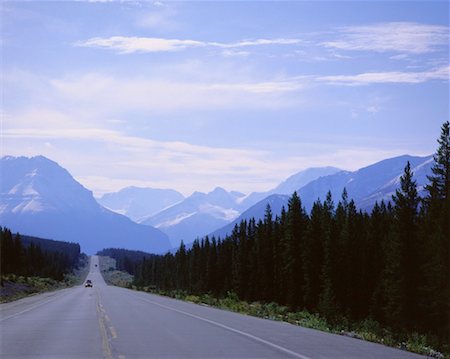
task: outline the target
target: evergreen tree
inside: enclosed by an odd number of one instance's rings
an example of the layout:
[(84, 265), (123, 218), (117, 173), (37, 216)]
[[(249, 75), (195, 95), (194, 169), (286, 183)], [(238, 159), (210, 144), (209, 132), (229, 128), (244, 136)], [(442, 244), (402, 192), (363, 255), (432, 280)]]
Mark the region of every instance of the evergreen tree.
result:
[(4, 274), (13, 272), (13, 264), (16, 259), (13, 254), (14, 249), (14, 244), (11, 232), (9, 229), (5, 228), (4, 229), (0, 227), (0, 243), (1, 263), (0, 261), (1, 267), (1, 273)]
[(421, 303), (422, 312), (425, 318), (425, 328), (436, 332), (442, 338), (450, 338), (450, 209), (450, 125), (448, 121), (442, 125), (441, 132), (438, 142), (439, 146), (434, 156), (434, 164), (432, 168), (432, 175), (428, 177), (430, 183), (426, 186), (427, 194), (424, 200), (424, 221), (422, 231), (425, 240), (422, 247), (422, 262), (423, 284), (422, 289), (423, 299)]
[(442, 125), (440, 138), (438, 140), (439, 147), (434, 155), (434, 163), (432, 170), (433, 175), (428, 176), (429, 184), (425, 187), (429, 194), (429, 200), (439, 199), (442, 200), (441, 205), (450, 198), (450, 124), (448, 120)]
[(351, 284), (353, 289), (349, 291), (347, 312), (351, 319), (360, 320), (367, 315), (368, 309), (369, 294), (367, 291), (367, 263), (369, 255), (373, 255), (367, 252), (367, 239), (365, 217), (361, 211), (357, 211), (355, 203), (352, 199), (348, 206), (348, 222), (349, 228), (348, 233), (347, 246), (345, 250), (346, 262), (346, 268), (345, 270), (346, 276)]
[(247, 296), (249, 270), (249, 242), (247, 234), (249, 229), (250, 223), (247, 224), (247, 221), (243, 220), (240, 225), (236, 240), (234, 243), (233, 249), (236, 257), (236, 260), (238, 264), (234, 264), (235, 271), (233, 275), (234, 281), (234, 286), (239, 297), (242, 298), (246, 298)]
[(209, 243), (209, 237), (206, 237), (205, 244), (205, 248), (207, 259), (207, 265), (206, 269), (207, 277), (206, 281), (208, 290), (213, 294), (217, 294), (218, 290), (217, 281), (218, 277), (217, 276), (217, 243), (215, 238), (213, 237)]
[[(335, 257), (336, 253), (335, 249), (334, 216), (334, 201), (333, 203), (331, 192), (329, 191), (323, 204), (322, 219), (322, 239), (323, 259), (320, 276), (321, 278), (321, 284), (319, 300), (319, 309), (326, 317), (331, 318), (336, 314), (335, 293), (333, 283), (333, 273), (335, 269)], [(343, 197), (346, 197), (346, 192), (344, 189)]]
[(321, 291), (322, 270), (324, 254), (323, 251), (323, 217), (324, 207), (318, 199), (313, 205), (310, 217), (310, 223), (307, 234), (304, 255), (304, 262), (303, 262), (305, 286), (304, 287), (304, 302), (306, 308), (312, 311), (316, 311), (318, 306), (319, 298)]
[(303, 266), (305, 240), (308, 222), (307, 216), (303, 208), (297, 192), (294, 192), (288, 203), (287, 224), (285, 235), (285, 253), (284, 257), (285, 263), (285, 271), (287, 278), (287, 304), (293, 308), (304, 308), (304, 292), (305, 288)]
[(285, 273), (285, 241), (286, 235), (285, 231), (287, 226), (287, 216), (285, 207), (283, 205), (280, 216), (276, 218), (274, 225), (274, 245), (273, 249), (274, 267), (274, 295), (273, 300), (278, 303), (286, 304), (286, 297), (287, 289), (288, 285), (287, 280)]
[(258, 280), (257, 282), (258, 271), (257, 273), (258, 265), (257, 251), (256, 249), (257, 233), (257, 229), (258, 225), (253, 218), (249, 223), (249, 227), (247, 231), (248, 235), (247, 241), (248, 245), (247, 249), (248, 261), (246, 267), (248, 268), (248, 272), (246, 275), (242, 273), (241, 276), (245, 277), (248, 284), (245, 290), (245, 294), (244, 298), (249, 301), (255, 301), (258, 295)]
[(183, 290), (187, 289), (188, 274), (187, 271), (188, 267), (187, 263), (187, 259), (186, 248), (183, 241), (181, 241), (180, 246), (175, 256), (176, 268), (176, 285), (178, 289), (182, 289)]
[(417, 314), (417, 304), (419, 280), (418, 261), (418, 246), (417, 242), (418, 238), (417, 210), (419, 202), (416, 183), (413, 179), (409, 160), (400, 181), (400, 187), (393, 196), (394, 208), (394, 229), (385, 248), (386, 263), (385, 282), (386, 305), (385, 312), (385, 316), (390, 319), (390, 324), (395, 327), (401, 327), (412, 328), (415, 315)]
[(274, 291), (274, 248), (273, 229), (274, 225), (273, 220), (273, 214), (269, 203), (267, 205), (264, 218), (262, 234), (261, 239), (261, 262), (265, 264), (262, 267), (262, 289), (261, 298), (266, 301), (270, 301), (273, 300), (274, 294), (273, 289)]
[[(232, 233), (223, 239), (205, 238), (194, 243), (190, 250), (181, 245), (176, 255), (155, 256), (140, 263), (136, 282), (152, 283), (161, 289), (181, 289), (198, 294), (208, 293), (221, 298), (233, 292), (246, 301), (276, 302), (295, 310), (305, 308), (312, 312), (317, 312), (331, 320), (343, 318), (351, 323), (359, 322), (367, 318), (375, 319), (393, 329), (396, 334), (414, 331), (437, 334), (442, 342), (448, 344), (450, 319), (449, 206), (449, 122), (443, 125), (432, 173), (422, 207), (409, 161), (400, 180), (400, 187), (392, 198), (392, 202), (376, 204), (370, 214), (358, 210), (345, 189), (335, 209), (330, 191), (324, 203), (317, 199), (308, 217), (296, 192), (290, 197), (287, 209), (283, 208), (279, 216), (274, 217), (270, 205), (266, 209), (264, 219), (256, 222), (254, 218), (236, 225)], [(26, 262), (36, 270), (39, 266), (39, 250), (34, 246), (26, 250)], [(14, 253), (14, 242), (6, 232), (2, 232), (2, 260), (5, 252)], [(2, 264), (2, 270), (11, 264)], [(127, 267), (135, 268), (132, 262)]]
[(370, 221), (368, 232), (367, 252), (371, 254), (367, 258), (367, 267), (368, 271), (367, 278), (367, 285), (368, 291), (371, 295), (369, 302), (369, 315), (377, 320), (381, 322), (385, 321), (382, 308), (386, 306), (383, 300), (382, 285), (382, 279), (383, 269), (385, 266), (385, 259), (383, 255), (383, 248), (387, 243), (391, 229), (391, 217), (383, 200), (380, 205), (376, 202), (372, 211)]

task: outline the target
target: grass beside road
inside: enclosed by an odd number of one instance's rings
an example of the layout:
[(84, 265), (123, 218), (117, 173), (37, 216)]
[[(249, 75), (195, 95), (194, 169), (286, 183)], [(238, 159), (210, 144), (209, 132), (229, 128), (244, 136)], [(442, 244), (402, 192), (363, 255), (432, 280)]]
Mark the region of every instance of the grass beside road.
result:
[(126, 272), (117, 270), (116, 267), (116, 260), (110, 257), (103, 256), (99, 256), (99, 264), (102, 275), (105, 281), (109, 285), (113, 285), (123, 287), (130, 288), (134, 278), (133, 276)]
[(15, 274), (9, 274), (1, 275), (0, 282), (0, 303), (4, 303), (13, 301), (35, 294), (71, 287), (83, 283), (86, 276), (89, 270), (89, 261), (88, 257), (81, 257), (79, 268), (72, 273), (65, 275), (64, 280), (59, 281), (49, 278), (20, 276)]
[(441, 359), (450, 359), (450, 352), (449, 348), (440, 348), (440, 351), (436, 350), (437, 344), (433, 343), (433, 339), (421, 334), (415, 333), (405, 334), (399, 335), (386, 328), (384, 328), (378, 323), (372, 320), (367, 320), (357, 323), (350, 323), (344, 318), (338, 322), (332, 324), (324, 318), (317, 314), (310, 313), (306, 311), (293, 312), (288, 310), (288, 308), (274, 303), (247, 302), (239, 300), (236, 294), (230, 292), (225, 298), (217, 298), (207, 294), (201, 295), (191, 295), (184, 292), (176, 291), (162, 291), (149, 287), (140, 287), (132, 286), (132, 289), (149, 292), (155, 294), (195, 303), (232, 311), (243, 314), (273, 320), (287, 322), (291, 324), (322, 331), (347, 336), (413, 352), (434, 358)]
[(10, 302), (25, 297), (39, 293), (60, 289), (70, 286), (69, 282), (61, 281), (61, 282), (50, 278), (32, 277), (26, 277), (13, 274), (1, 275), (0, 298), (0, 303)]

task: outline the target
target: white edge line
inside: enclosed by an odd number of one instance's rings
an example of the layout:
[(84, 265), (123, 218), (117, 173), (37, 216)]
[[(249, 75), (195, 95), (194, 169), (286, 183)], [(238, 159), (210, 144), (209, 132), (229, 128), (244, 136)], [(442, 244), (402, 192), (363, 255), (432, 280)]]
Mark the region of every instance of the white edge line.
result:
[(253, 340), (264, 344), (271, 347), (288, 354), (300, 359), (312, 359), (308, 357), (303, 355), (302, 355), (283, 347), (253, 335), (239, 330), (211, 320), (177, 309), (143, 298), (139, 296), (133, 295), (137, 298), (141, 300), (163, 308), (194, 318), (222, 328), (249, 338)]

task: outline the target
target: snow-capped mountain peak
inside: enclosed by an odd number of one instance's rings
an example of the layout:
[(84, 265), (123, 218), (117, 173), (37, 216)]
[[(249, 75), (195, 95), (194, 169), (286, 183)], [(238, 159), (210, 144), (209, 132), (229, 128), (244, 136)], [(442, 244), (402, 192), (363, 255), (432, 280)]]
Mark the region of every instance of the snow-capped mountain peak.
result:
[(215, 189), (207, 193), (199, 192), (195, 192), (184, 200), (146, 219), (139, 223), (152, 225), (161, 229), (168, 234), (173, 246), (177, 246), (181, 240), (188, 242), (193, 240), (197, 237), (204, 235), (216, 228), (220, 227), (238, 217), (240, 215), (238, 200), (243, 195), (238, 192), (229, 192), (220, 187), (216, 187)]
[(127, 216), (136, 222), (140, 222), (153, 215), (171, 206), (184, 200), (184, 196), (180, 193), (171, 189), (160, 189), (136, 187), (133, 186), (124, 188), (117, 192), (104, 194), (97, 202), (113, 211)]
[(1, 158), (0, 163), (1, 176), (0, 187), (0, 225), (25, 234), (46, 238), (80, 243), (82, 250), (91, 254), (105, 247), (118, 247), (159, 252), (171, 249), (166, 235), (152, 227), (138, 225), (126, 217), (112, 212), (99, 205), (94, 198), (92, 192), (86, 189), (71, 176), (69, 172), (56, 163), (42, 156), (38, 156), (30, 158), (9, 156)]
[[(409, 160), (419, 192), (423, 191), (423, 187), (428, 182), (427, 177), (431, 172), (431, 168), (434, 163), (432, 156), (420, 157), (405, 155), (381, 161), (353, 172), (347, 171), (338, 171), (333, 174), (318, 177), (297, 190), (304, 207), (309, 211), (314, 203), (318, 198), (324, 200), (328, 191), (330, 191), (335, 202), (340, 200), (343, 189), (346, 188), (349, 198), (354, 199), (358, 208), (365, 210), (370, 210), (376, 201), (390, 201), (396, 189), (398, 189), (405, 165)], [(236, 224), (245, 219), (256, 218), (263, 218), (267, 204), (270, 204), (274, 215), (278, 215), (283, 207), (287, 208), (289, 195), (272, 195), (263, 198), (245, 211), (236, 219), (227, 225), (211, 233), (211, 235), (224, 236), (230, 233)], [(246, 198), (252, 198), (251, 194)], [(253, 199), (258, 198), (253, 195)]]
[(1, 159), (1, 166), (3, 174), (0, 186), (1, 199), (3, 205), (1, 209), (4, 213), (10, 211), (14, 213), (48, 211), (69, 211), (73, 209), (80, 209), (84, 210), (98, 206), (90, 191), (74, 180), (69, 173), (55, 162), (48, 159), (42, 156), (38, 156), (30, 158), (22, 157), (15, 158), (10, 156)]
[(273, 193), (290, 195), (310, 182), (320, 177), (331, 175), (341, 171), (341, 169), (334, 167), (327, 166), (329, 167), (320, 167), (308, 168), (293, 175), (288, 178), (271, 191)]

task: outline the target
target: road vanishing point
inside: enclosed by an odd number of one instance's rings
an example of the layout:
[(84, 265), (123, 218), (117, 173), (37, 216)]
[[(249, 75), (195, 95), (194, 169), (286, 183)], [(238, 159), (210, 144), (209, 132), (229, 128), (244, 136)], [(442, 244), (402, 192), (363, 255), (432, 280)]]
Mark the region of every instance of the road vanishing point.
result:
[(98, 257), (92, 256), (88, 278), (93, 281), (93, 289), (80, 286), (42, 294), (0, 305), (0, 358), (75, 358), (79, 359), (102, 358), (110, 359), (147, 358), (252, 358), (349, 359), (374, 358), (403, 359), (426, 358), (419, 355), (373, 343), (338, 335), (326, 333), (281, 322), (257, 318), (205, 306), (107, 285), (99, 270)]

